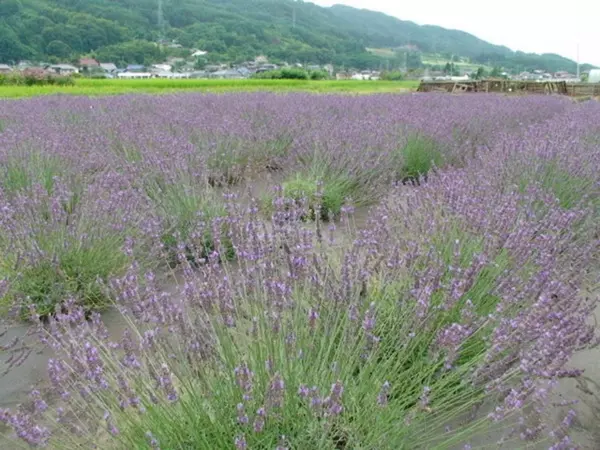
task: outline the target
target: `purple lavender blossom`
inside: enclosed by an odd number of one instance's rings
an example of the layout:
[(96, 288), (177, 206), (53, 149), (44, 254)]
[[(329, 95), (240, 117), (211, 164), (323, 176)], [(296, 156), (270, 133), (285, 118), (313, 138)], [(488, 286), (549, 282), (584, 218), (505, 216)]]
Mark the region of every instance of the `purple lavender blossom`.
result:
[(159, 442), (158, 441), (154, 435), (149, 431), (146, 432), (146, 437), (150, 446), (153, 450), (160, 450)]
[(266, 411), (264, 407), (260, 407), (256, 412), (256, 415), (253, 426), (253, 429), (255, 433), (260, 433), (264, 430), (266, 417)]
[(244, 436), (242, 435), (236, 437), (234, 442), (237, 450), (245, 450), (248, 448), (246, 440)]
[(285, 394), (285, 385), (284, 381), (282, 377), (278, 372), (273, 377), (270, 382), (269, 387), (267, 394), (267, 406), (271, 409), (281, 409), (283, 406)]
[(243, 363), (242, 365), (235, 368), (234, 372), (236, 379), (236, 383), (243, 393), (243, 397), (245, 401), (252, 399), (253, 381), (254, 373), (250, 370), (246, 363)]
[(329, 416), (337, 416), (343, 412), (342, 397), (343, 391), (344, 393), (344, 388), (341, 382), (337, 381), (336, 383), (332, 384), (329, 396), (323, 400), (323, 406), (327, 408), (326, 415)]
[(237, 411), (238, 421), (239, 424), (244, 425), (248, 424), (249, 420), (248, 416), (245, 412), (245, 408), (243, 403), (239, 403), (236, 407)]
[(160, 369), (160, 374), (158, 377), (158, 386), (163, 389), (169, 402), (176, 402), (178, 399), (178, 395), (172, 381), (172, 375), (170, 370), (168, 366), (163, 363)]

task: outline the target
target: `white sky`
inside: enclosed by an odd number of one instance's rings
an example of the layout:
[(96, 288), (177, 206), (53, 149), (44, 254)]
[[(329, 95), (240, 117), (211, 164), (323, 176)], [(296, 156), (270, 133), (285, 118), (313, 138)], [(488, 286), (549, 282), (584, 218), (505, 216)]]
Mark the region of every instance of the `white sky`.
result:
[(556, 53), (576, 60), (578, 43), (581, 63), (588, 63), (600, 66), (600, 0), (570, 0), (566, 1), (548, 0), (505, 0), (498, 2), (482, 0), (427, 0), (423, 1), (375, 0), (306, 0), (322, 6), (340, 4), (382, 12), (403, 20), (408, 20), (421, 24), (438, 25), (447, 28), (465, 31), (494, 44), (504, 45), (514, 50), (538, 53)]

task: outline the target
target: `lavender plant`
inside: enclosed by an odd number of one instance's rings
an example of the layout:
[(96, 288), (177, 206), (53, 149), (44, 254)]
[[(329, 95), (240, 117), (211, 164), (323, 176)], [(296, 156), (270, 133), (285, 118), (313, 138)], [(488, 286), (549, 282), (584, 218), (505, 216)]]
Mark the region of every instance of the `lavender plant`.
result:
[[(68, 297), (75, 296), (88, 311), (105, 308), (111, 301), (105, 296), (98, 282), (122, 274), (134, 256), (132, 250), (128, 250), (131, 241), (136, 238), (150, 242), (153, 235), (151, 214), (146, 224), (138, 223), (142, 219), (131, 211), (142, 211), (144, 201), (134, 194), (117, 176), (108, 173), (97, 182), (87, 187), (81, 194), (72, 191), (57, 178), (53, 179), (54, 189), (50, 194), (42, 185), (36, 185), (11, 196), (0, 190), (0, 202), (4, 214), (0, 222), (1, 236), (0, 241), (3, 257), (0, 267), (0, 277), (8, 280), (10, 288), (2, 298), (2, 306), (5, 311), (11, 310), (28, 318), (28, 307), (34, 304), (42, 317), (49, 314)], [(145, 237), (141, 236), (140, 232), (143, 227), (149, 234)], [(147, 255), (138, 255), (141, 261), (146, 261)], [(145, 250), (152, 253), (150, 244)]]
[(418, 135), (409, 137), (406, 143), (399, 150), (394, 162), (398, 165), (397, 181), (401, 181), (405, 183), (409, 181), (414, 182), (427, 177), (428, 173), (434, 168), (440, 168), (444, 162), (444, 158), (438, 144), (430, 139)]

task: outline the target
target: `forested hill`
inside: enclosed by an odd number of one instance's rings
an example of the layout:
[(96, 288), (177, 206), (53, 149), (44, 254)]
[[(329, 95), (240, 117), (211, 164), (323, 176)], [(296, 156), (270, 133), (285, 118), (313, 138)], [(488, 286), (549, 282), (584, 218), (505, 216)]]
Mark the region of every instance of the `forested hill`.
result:
[[(83, 55), (93, 55), (105, 61), (125, 63), (144, 63), (157, 62), (166, 56), (154, 43), (161, 39), (175, 40), (185, 48), (194, 48), (208, 51), (210, 60), (234, 62), (252, 59), (261, 54), (273, 60), (321, 64), (328, 63), (359, 68), (376, 67), (382, 65), (382, 58), (369, 52), (367, 48), (395, 49), (410, 44), (412, 51), (411, 64), (418, 64), (418, 54), (422, 52), (467, 57), (474, 63), (489, 64), (515, 70), (541, 69), (550, 71), (567, 70), (574, 71), (575, 62), (556, 55), (537, 55), (514, 52), (505, 47), (493, 45), (466, 33), (433, 26), (421, 26), (379, 13), (342, 6), (325, 8), (301, 1), (285, 0), (0, 0), (0, 62), (9, 63), (24, 59), (71, 60)], [(402, 51), (390, 54), (405, 57)]]

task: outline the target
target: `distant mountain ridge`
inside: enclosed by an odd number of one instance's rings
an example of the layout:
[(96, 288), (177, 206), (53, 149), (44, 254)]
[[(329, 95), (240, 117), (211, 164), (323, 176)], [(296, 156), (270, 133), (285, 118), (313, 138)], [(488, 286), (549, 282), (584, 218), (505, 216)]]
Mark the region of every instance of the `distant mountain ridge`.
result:
[[(161, 50), (153, 44), (161, 39), (179, 43), (183, 47), (208, 51), (208, 62), (224, 61), (239, 62), (261, 55), (280, 61), (323, 64), (327, 63), (360, 69), (399, 65), (406, 57), (400, 50), (397, 60), (385, 60), (366, 51), (367, 48), (398, 48), (409, 45), (421, 52), (468, 58), (475, 64), (493, 65), (514, 71), (538, 69), (548, 71), (575, 71), (576, 62), (554, 54), (536, 55), (513, 51), (506, 47), (491, 44), (465, 32), (428, 25), (422, 26), (377, 12), (338, 5), (326, 8), (307, 2), (288, 0), (1, 0), (0, 5), (0, 63), (10, 63), (25, 59), (46, 60), (72, 60), (83, 55), (91, 55), (108, 62), (127, 63), (143, 63), (160, 62), (167, 54), (177, 54), (177, 49)], [(409, 60), (413, 67), (419, 65), (419, 52), (412, 51)], [(591, 65), (582, 65), (582, 70), (590, 69)]]

